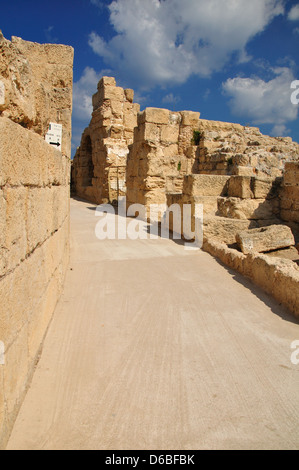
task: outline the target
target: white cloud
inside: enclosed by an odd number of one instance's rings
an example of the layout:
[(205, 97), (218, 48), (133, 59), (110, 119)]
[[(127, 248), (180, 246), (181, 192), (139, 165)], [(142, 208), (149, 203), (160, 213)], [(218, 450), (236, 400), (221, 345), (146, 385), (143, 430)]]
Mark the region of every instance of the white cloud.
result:
[(100, 10), (104, 8), (105, 5), (103, 1), (99, 0), (90, 0), (91, 4), (99, 8)]
[(163, 103), (168, 103), (174, 105), (180, 102), (181, 100), (182, 99), (178, 96), (176, 96), (172, 93), (170, 93), (166, 95), (162, 100)]
[(292, 21), (298, 21), (299, 19), (299, 4), (298, 4), (294, 6), (293, 6), (289, 12), (288, 15), (288, 19)]
[(254, 125), (259, 124), (275, 124), (272, 133), (286, 132), (285, 123), (296, 119), (298, 115), (298, 106), (294, 106), (291, 102), (290, 98), (291, 94), (291, 83), (295, 78), (292, 70), (287, 67), (278, 67), (270, 70), (275, 77), (268, 81), (265, 81), (258, 77), (250, 78), (244, 78), (236, 77), (228, 80), (222, 84), (224, 93), (230, 97), (230, 106), (233, 114), (245, 118), (249, 118)]
[(97, 85), (100, 79), (104, 75), (109, 74), (110, 70), (104, 70), (98, 73), (94, 69), (90, 67), (86, 67), (83, 72), (82, 76), (78, 81), (74, 83), (73, 88), (73, 113), (76, 118), (80, 120), (86, 120), (91, 118), (92, 108), (92, 96), (97, 90)]
[(284, 12), (283, 0), (225, 0), (163, 0), (115, 0), (109, 5), (110, 21), (117, 34), (107, 43), (97, 32), (90, 33), (89, 44), (95, 53), (102, 57), (108, 64), (126, 80), (135, 78), (148, 87), (158, 84), (183, 83), (193, 74), (208, 76), (215, 71), (220, 70), (235, 52), (240, 61), (250, 60), (246, 53), (246, 45), (255, 35), (263, 31), (274, 17)]
[(48, 43), (56, 43), (58, 42), (58, 38), (54, 35), (53, 34), (54, 26), (50, 26), (44, 30), (45, 35)]
[(290, 134), (290, 130), (284, 125), (282, 124), (278, 124), (274, 126), (271, 132), (271, 135), (277, 137), (281, 137), (286, 136)]

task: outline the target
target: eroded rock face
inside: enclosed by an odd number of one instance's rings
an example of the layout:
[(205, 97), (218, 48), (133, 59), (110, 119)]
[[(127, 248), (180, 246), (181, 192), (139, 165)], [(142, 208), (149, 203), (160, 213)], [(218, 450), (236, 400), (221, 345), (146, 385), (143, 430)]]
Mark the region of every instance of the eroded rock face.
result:
[[(271, 201), (262, 199), (244, 199), (231, 197), (227, 198), (223, 198), (219, 197), (218, 200), (218, 212), (220, 216), (225, 217), (236, 219), (261, 220), (269, 220), (275, 218), (275, 206), (276, 206), (275, 201)], [(278, 206), (276, 208), (278, 211)]]
[(262, 134), (258, 128), (250, 127), (244, 127), (239, 124), (204, 120), (200, 120), (200, 129), (202, 137), (200, 143), (197, 158), (198, 172), (210, 174), (229, 174), (243, 176), (248, 176), (269, 177), (273, 178), (281, 176), (286, 162), (299, 160), (299, 145), (289, 137), (272, 137)]
[(4, 38), (0, 31), (0, 115), (6, 117), (28, 129), (31, 129), (43, 137), (48, 132), (49, 122), (62, 123), (62, 152), (69, 157), (71, 156), (71, 146), (70, 142), (71, 131), (72, 95), (73, 63), (74, 49), (68, 46), (52, 44), (39, 44), (26, 41), (14, 36), (11, 41)]
[(239, 232), (236, 236), (236, 241), (244, 254), (266, 252), (296, 245), (295, 244), (295, 240), (292, 231), (288, 226), (282, 225), (271, 225), (271, 226)]

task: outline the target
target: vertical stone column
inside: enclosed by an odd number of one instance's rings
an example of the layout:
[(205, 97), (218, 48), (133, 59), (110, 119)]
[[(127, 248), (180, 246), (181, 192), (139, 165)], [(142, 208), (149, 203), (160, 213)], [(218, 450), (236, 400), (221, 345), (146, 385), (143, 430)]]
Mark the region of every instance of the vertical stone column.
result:
[(193, 130), (198, 128), (199, 122), (199, 113), (185, 111), (181, 112), (172, 112), (166, 109), (154, 108), (147, 108), (138, 115), (138, 125), (134, 133), (134, 142), (130, 149), (127, 170), (127, 200), (128, 204), (138, 203), (143, 204), (149, 209), (150, 204), (166, 204), (166, 194), (170, 192), (181, 192), (183, 184), (183, 177), (192, 167), (191, 161), (192, 157), (188, 152), (192, 140)]
[(118, 197), (126, 195), (126, 176), (127, 156), (129, 151), (128, 147), (133, 141), (133, 131), (137, 123), (137, 114), (140, 108), (138, 104), (133, 103), (134, 90), (117, 87), (114, 77), (103, 77), (98, 84), (98, 91), (92, 97), (93, 109), (92, 117), (89, 127), (84, 131), (80, 146), (74, 159), (74, 182), (76, 194), (97, 203), (114, 202)]

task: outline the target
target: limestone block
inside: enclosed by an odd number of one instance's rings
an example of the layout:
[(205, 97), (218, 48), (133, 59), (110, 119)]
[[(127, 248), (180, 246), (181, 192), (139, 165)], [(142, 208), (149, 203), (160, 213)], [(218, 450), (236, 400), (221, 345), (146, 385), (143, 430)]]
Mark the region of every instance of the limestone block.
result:
[(111, 99), (110, 102), (111, 109), (113, 116), (117, 119), (122, 119), (123, 117), (123, 103), (122, 101), (114, 100)]
[(90, 127), (95, 127), (95, 123), (99, 123), (100, 127), (103, 125), (103, 120), (110, 120), (112, 117), (112, 111), (111, 107), (110, 102), (109, 100), (102, 102), (100, 102), (99, 97), (99, 92), (92, 96), (96, 96), (97, 94), (96, 103), (96, 107), (101, 106), (93, 113), (92, 118), (92, 120), (90, 124)]
[(162, 143), (165, 142), (169, 144), (175, 144), (178, 142), (179, 134), (179, 128), (178, 126), (170, 125), (163, 125), (161, 128), (161, 141)]
[(295, 162), (287, 162), (285, 165), (285, 171), (283, 184), (286, 185), (295, 186), (299, 186), (299, 163)]
[(115, 87), (116, 85), (116, 81), (114, 77), (109, 77), (105, 76), (101, 78), (101, 79), (98, 83), (98, 89), (109, 86)]
[(236, 236), (236, 240), (243, 253), (245, 254), (257, 252), (265, 252), (274, 250), (295, 245), (294, 237), (291, 230), (288, 226), (282, 225), (271, 225), (271, 226), (254, 229), (246, 231), (239, 232)]
[(195, 196), (192, 202), (195, 204), (201, 204), (203, 207), (203, 212), (204, 214), (215, 215), (218, 209), (217, 196)]
[(6, 215), (5, 238), (5, 246), (9, 251), (9, 255), (7, 261), (7, 269), (12, 269), (24, 259), (26, 255), (27, 242), (26, 231), (26, 214), (27, 192), (27, 188), (19, 187), (21, 188), (9, 188), (5, 190), (6, 198)]
[(271, 202), (267, 200), (261, 199), (243, 199), (230, 197), (228, 198), (218, 197), (218, 210), (220, 215), (224, 217), (239, 219), (247, 219), (251, 220), (270, 219), (274, 217), (273, 212), (273, 206)]
[(250, 167), (242, 166), (237, 166), (239, 167), (235, 167), (234, 170), (233, 169), (235, 175), (242, 176), (255, 176), (254, 169)]
[(182, 125), (187, 126), (192, 126), (196, 128), (197, 129), (199, 125), (200, 112), (184, 111), (183, 111), (180, 113), (182, 117)]
[(100, 102), (106, 100), (119, 101), (123, 102), (125, 97), (123, 88), (114, 86), (104, 86), (99, 89), (99, 98)]
[(125, 97), (128, 102), (132, 103), (134, 98), (134, 90), (130, 89), (125, 89), (124, 91)]
[(280, 181), (281, 180), (276, 181), (272, 178), (253, 178), (252, 183), (253, 192), (256, 199), (263, 199), (270, 198), (276, 195), (277, 196), (278, 189)]
[(154, 108), (148, 107), (150, 108), (147, 108), (142, 112), (138, 114), (138, 124), (141, 124), (147, 122), (147, 123), (162, 124), (168, 124), (169, 122), (170, 115), (170, 111), (166, 109), (158, 108)]
[(44, 141), (44, 139), (36, 134), (25, 129), (6, 118), (0, 117), (0, 187), (8, 183), (12, 186), (26, 185), (27, 186), (40, 186), (52, 184), (68, 184), (69, 178), (69, 167), (70, 163), (69, 159), (60, 152)]
[(234, 244), (236, 235), (238, 232), (249, 229), (249, 227), (258, 227), (255, 221), (244, 220), (230, 219), (217, 216), (206, 215), (203, 222), (204, 224), (204, 240), (217, 240), (224, 243), (229, 244)]
[(228, 184), (228, 196), (231, 197), (244, 198), (252, 198), (253, 196), (253, 192), (251, 186), (251, 177), (245, 176), (233, 176), (229, 179)]
[(126, 112), (124, 115), (124, 126), (126, 129), (133, 130), (137, 125), (137, 115), (136, 115), (132, 113)]
[(52, 223), (49, 219), (53, 213), (53, 206), (51, 206), (51, 190), (48, 188), (30, 188), (27, 200), (27, 212), (26, 216), (27, 224), (27, 236), (28, 240), (27, 253), (31, 253), (37, 245), (45, 241), (46, 238), (50, 235)]
[(160, 142), (160, 127), (153, 123), (146, 122), (138, 126), (140, 131), (141, 140), (146, 141), (152, 142), (156, 142), (156, 143)]
[(184, 181), (184, 185), (183, 192), (189, 195), (200, 196), (219, 196), (227, 192), (227, 183), (230, 177), (229, 176), (207, 175), (189, 175), (185, 176)]
[(166, 159), (173, 157), (175, 157), (179, 155), (178, 145), (176, 144), (170, 144), (163, 148), (163, 154)]

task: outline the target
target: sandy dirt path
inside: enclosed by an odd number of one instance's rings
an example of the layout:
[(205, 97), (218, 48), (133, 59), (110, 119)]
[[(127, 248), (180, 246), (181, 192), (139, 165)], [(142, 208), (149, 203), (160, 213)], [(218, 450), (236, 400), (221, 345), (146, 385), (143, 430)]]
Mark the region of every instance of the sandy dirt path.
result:
[(221, 265), (207, 253), (186, 251), (183, 246), (170, 240), (96, 240), (94, 229), (98, 220), (92, 204), (71, 200), (71, 260), (63, 295), (57, 306), (32, 383), (17, 419), (7, 449), (177, 449), (299, 449), (299, 366), (291, 363), (291, 343), (299, 337), (299, 324), (277, 303), (248, 281)]

